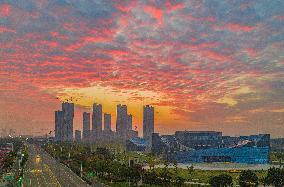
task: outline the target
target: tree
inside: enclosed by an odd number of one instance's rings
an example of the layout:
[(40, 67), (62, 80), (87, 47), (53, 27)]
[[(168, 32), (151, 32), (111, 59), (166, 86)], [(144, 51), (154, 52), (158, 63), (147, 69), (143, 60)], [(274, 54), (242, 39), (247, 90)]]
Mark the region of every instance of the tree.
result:
[(161, 178), (155, 170), (148, 170), (150, 171), (145, 171), (143, 175), (143, 182), (147, 184), (154, 185), (162, 185), (162, 181)]
[(5, 156), (3, 164), (3, 168), (2, 169), (7, 171), (8, 170), (11, 168), (14, 163), (16, 159), (16, 155), (15, 152), (11, 152), (9, 153)]
[(187, 166), (187, 172), (190, 180), (191, 179), (193, 178), (194, 171), (194, 167), (192, 164), (191, 166)]
[(125, 181), (127, 181), (128, 180), (130, 176), (129, 175), (129, 167), (126, 165), (124, 164), (119, 166), (119, 171), (118, 175), (120, 179), (120, 180)]
[(150, 170), (154, 169), (156, 162), (154, 158), (150, 157), (148, 159), (148, 163)]
[(227, 174), (221, 174), (217, 176), (215, 176), (210, 178), (209, 182), (212, 187), (226, 187), (231, 186), (233, 185), (233, 181), (231, 176)]
[(142, 173), (142, 167), (140, 165), (135, 164), (131, 166), (130, 166), (128, 170), (129, 172), (130, 181), (136, 185), (134, 186), (136, 186), (141, 177)]
[(276, 187), (283, 187), (284, 185), (284, 168), (277, 168), (273, 167), (268, 170), (267, 175), (263, 180), (264, 185), (272, 185)]
[(284, 153), (276, 153), (274, 154), (278, 161), (280, 166), (282, 166), (282, 160), (284, 157)]
[(100, 156), (105, 159), (113, 159), (113, 156), (111, 152), (106, 148), (102, 147), (98, 147), (96, 150), (95, 154)]
[(191, 175), (194, 171), (194, 166), (192, 164), (191, 166), (187, 166), (187, 170), (189, 175)]
[(174, 180), (176, 181), (174, 181), (177, 187), (178, 186), (182, 186), (184, 184), (185, 180), (185, 179), (180, 176), (179, 175), (178, 168), (178, 164), (176, 160), (175, 159), (173, 163), (174, 169)]
[(169, 164), (170, 163), (166, 160), (164, 164), (164, 168), (162, 169), (161, 176), (163, 183), (164, 186), (167, 186), (171, 183), (172, 175), (168, 168)]
[(176, 160), (174, 160), (173, 164), (176, 177), (178, 174), (178, 164)]
[(180, 176), (176, 176), (175, 181), (176, 186), (180, 186), (184, 185), (185, 179), (184, 178)]
[(242, 187), (255, 187), (259, 185), (259, 180), (257, 176), (253, 171), (249, 170), (245, 170), (241, 172), (239, 179), (239, 185)]
[(100, 177), (104, 177), (104, 175), (106, 171), (106, 161), (102, 160), (99, 160), (96, 162), (95, 169), (97, 172), (99, 176)]
[(120, 172), (121, 168), (121, 164), (120, 163), (116, 161), (112, 161), (109, 165), (109, 180), (112, 181), (117, 181), (121, 180)]

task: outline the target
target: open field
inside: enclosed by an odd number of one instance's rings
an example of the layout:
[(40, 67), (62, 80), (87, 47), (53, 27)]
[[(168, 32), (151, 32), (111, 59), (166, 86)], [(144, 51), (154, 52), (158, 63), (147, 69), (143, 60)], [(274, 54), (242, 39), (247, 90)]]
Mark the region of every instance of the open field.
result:
[[(185, 181), (197, 183), (201, 183), (208, 184), (210, 178), (221, 174), (228, 174), (232, 177), (235, 184), (237, 183), (240, 173), (231, 173), (230, 171), (218, 170), (203, 170), (195, 169), (192, 171), (190, 171), (187, 169), (178, 168), (178, 172), (177, 170), (178, 175), (185, 179)], [(255, 171), (255, 172), (260, 180), (262, 178), (266, 175), (267, 172), (263, 170), (259, 170), (261, 171)], [(169, 169), (171, 173), (175, 173), (175, 169), (173, 168), (169, 168)], [(155, 169), (158, 171), (159, 171), (163, 170), (160, 168)]]

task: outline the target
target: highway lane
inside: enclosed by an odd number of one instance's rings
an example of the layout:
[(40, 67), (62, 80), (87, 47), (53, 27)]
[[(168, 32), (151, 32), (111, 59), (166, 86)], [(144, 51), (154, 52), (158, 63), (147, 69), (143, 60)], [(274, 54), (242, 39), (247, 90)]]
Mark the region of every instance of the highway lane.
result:
[(39, 147), (35, 146), (36, 145), (28, 144), (29, 152), (29, 158), (27, 162), (24, 174), (24, 186), (57, 187), (61, 187), (70, 186), (79, 187), (90, 186), (73, 172), (69, 168), (62, 164), (58, 162)]

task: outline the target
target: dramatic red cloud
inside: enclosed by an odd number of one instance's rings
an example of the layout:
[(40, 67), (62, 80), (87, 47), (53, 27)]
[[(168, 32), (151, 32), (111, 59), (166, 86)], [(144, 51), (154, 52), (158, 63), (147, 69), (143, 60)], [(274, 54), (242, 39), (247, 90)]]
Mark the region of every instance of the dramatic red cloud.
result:
[(234, 23), (230, 23), (225, 26), (225, 27), (232, 32), (241, 32), (239, 31), (244, 32), (250, 32), (254, 30), (254, 27), (252, 26), (243, 25)]
[[(7, 16), (11, 24), (0, 27), (1, 46), (0, 55), (0, 84), (5, 91), (0, 93), (0, 97), (7, 97), (14, 92), (13, 97), (20, 99), (20, 95), (31, 103), (38, 103), (47, 101), (51, 103), (44, 112), (53, 111), (57, 107), (52, 108), (57, 102), (48, 97), (63, 96), (62, 90), (72, 90), (67, 93), (77, 95), (76, 91), (91, 87), (100, 87), (111, 90), (118, 96), (122, 97), (115, 102), (129, 102), (129, 108), (136, 104), (148, 99), (157, 109), (157, 119), (164, 118), (167, 129), (171, 129), (172, 119), (178, 119), (182, 127), (192, 127), (191, 124), (200, 124), (225, 123), (241, 110), (246, 110), (250, 105), (242, 106), (247, 102), (252, 106), (261, 104), (252, 102), (251, 95), (259, 99), (268, 98), (263, 91), (267, 88), (273, 89), (267, 81), (276, 81), (273, 63), (282, 66), (283, 60), (276, 58), (283, 45), (272, 45), (271, 39), (276, 40), (281, 33), (280, 29), (271, 29), (273, 25), (243, 20), (239, 23), (230, 21), (242, 19), (242, 15), (235, 18), (233, 13), (228, 15), (225, 20), (220, 18), (216, 12), (219, 7), (207, 7), (203, 1), (174, 1), (168, 0), (158, 3), (154, 1), (120, 1), (116, 0), (107, 7), (90, 9), (86, 6), (67, 6), (46, 1), (37, 2), (32, 10), (14, 6), (12, 14), (10, 5), (0, 5), (0, 17)], [(283, 19), (279, 16), (273, 17), (273, 21), (277, 23)], [(168, 111), (167, 116), (159, 114), (165, 107)], [(98, 6), (107, 6), (109, 1), (102, 1)], [(29, 103), (26, 110), (36, 113)], [(84, 1), (81, 5), (91, 5), (93, 1)], [(240, 10), (245, 11), (247, 6), (243, 5)], [(84, 98), (86, 91), (79, 95)], [(143, 94), (150, 91), (153, 95)], [(264, 29), (260, 29), (257, 25), (262, 25)], [(94, 91), (94, 97), (98, 97), (96, 91)], [(141, 124), (141, 117), (137, 121)], [(17, 103), (10, 105), (16, 107)], [(283, 67), (278, 67), (279, 72)], [(44, 111), (44, 106), (39, 108)], [(159, 128), (163, 128), (162, 122)], [(42, 113), (37, 114), (42, 117)]]
[(145, 6), (144, 9), (145, 12), (149, 14), (154, 18), (155, 18), (157, 22), (159, 25), (163, 25), (164, 20), (162, 19), (164, 19), (163, 16), (163, 10), (159, 8), (152, 6)]
[(244, 25), (236, 23), (228, 23), (224, 25), (219, 26), (221, 25), (213, 25), (213, 29), (217, 31), (227, 29), (225, 30), (230, 30), (228, 31), (236, 33), (243, 32), (251, 32), (257, 28), (254, 26)]
[(0, 25), (0, 33), (9, 32), (16, 33), (16, 30), (10, 29), (5, 27), (1, 27)]
[(279, 20), (280, 21), (284, 21), (284, 15), (277, 15), (279, 16), (275, 16), (272, 18)]
[(206, 21), (209, 22), (216, 22), (216, 18), (211, 16), (211, 17), (202, 18)]
[(87, 37), (83, 38), (84, 41), (89, 43), (104, 42), (108, 42), (109, 40), (105, 37)]
[(124, 28), (128, 26), (129, 22), (128, 18), (126, 17), (128, 16), (121, 16), (118, 20), (118, 22), (119, 26)]
[(137, 4), (138, 0), (130, 0), (129, 2), (117, 0), (114, 0), (115, 8), (120, 11), (124, 13), (129, 13)]
[(183, 2), (179, 3), (175, 3), (175, 4), (168, 0), (168, 1), (165, 2), (165, 6), (167, 11), (174, 11), (179, 10), (185, 8), (185, 3)]
[(245, 48), (245, 51), (249, 56), (254, 57), (257, 55), (257, 51), (255, 49), (251, 48), (247, 48), (246, 50)]
[(4, 4), (0, 5), (0, 17), (6, 17), (10, 15), (11, 13), (11, 6), (8, 4)]
[(233, 61), (231, 57), (229, 56), (223, 55), (219, 53), (212, 51), (203, 51), (202, 54), (202, 56), (216, 61), (223, 61), (221, 62), (226, 61), (231, 62)]

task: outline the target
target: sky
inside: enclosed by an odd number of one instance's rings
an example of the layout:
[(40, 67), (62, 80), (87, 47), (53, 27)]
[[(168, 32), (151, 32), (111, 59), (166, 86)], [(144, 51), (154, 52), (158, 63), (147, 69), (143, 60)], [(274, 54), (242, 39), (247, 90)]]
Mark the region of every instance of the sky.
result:
[(91, 110), (92, 103), (97, 102), (103, 104), (103, 112), (112, 113), (112, 127), (115, 128), (116, 105), (120, 103), (128, 105), (128, 113), (132, 114), (135, 128), (142, 134), (142, 106), (148, 104), (155, 106), (155, 131), (164, 134), (171, 134), (178, 130), (217, 130), (229, 135), (269, 133), (274, 137), (284, 137), (284, 0), (278, 0), (117, 0), (0, 0), (0, 130), (14, 128), (18, 134), (38, 134), (45, 133), (54, 128), (54, 111), (60, 109), (60, 103), (72, 99), (76, 106), (75, 110), (74, 129), (82, 129), (82, 112)]

